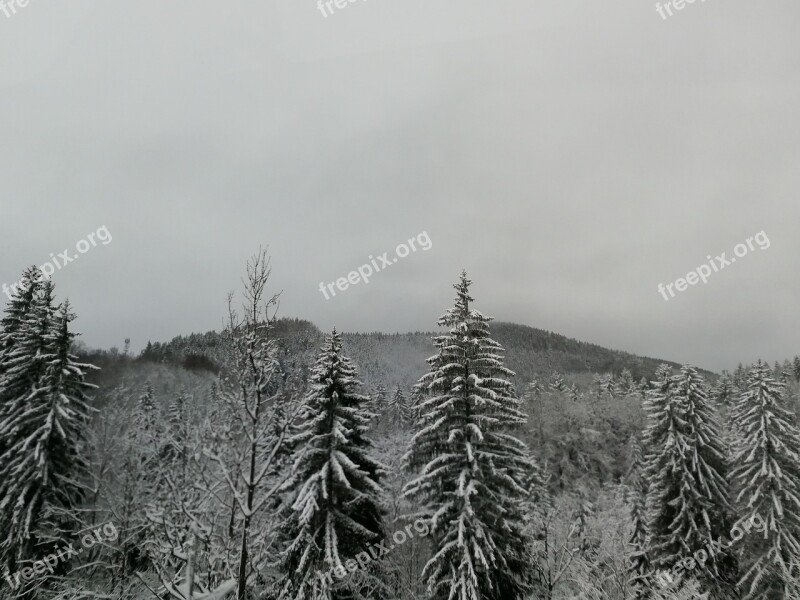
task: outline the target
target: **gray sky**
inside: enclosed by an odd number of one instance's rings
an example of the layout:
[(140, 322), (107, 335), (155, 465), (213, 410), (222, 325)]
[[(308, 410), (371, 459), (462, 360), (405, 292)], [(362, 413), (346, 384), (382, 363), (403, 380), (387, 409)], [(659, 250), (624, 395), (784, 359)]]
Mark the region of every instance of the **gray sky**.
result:
[[(698, 0), (664, 21), (649, 0), (593, 1), (358, 0), (324, 18), (313, 0), (126, 2), (32, 0), (8, 19), (0, 11), (0, 282), (14, 283), (25, 265), (43, 263), (105, 225), (114, 241), (94, 247), (54, 275), (60, 298), (71, 297), (87, 344), (108, 348), (131, 336), (134, 345), (220, 327), (227, 290), (237, 287), (245, 260), (262, 243), (270, 245), (275, 285), (284, 290), (282, 313), (350, 331), (431, 329), (450, 301), (460, 268), (470, 271), (478, 309), (499, 319), (540, 327), (610, 347), (720, 369), (763, 357), (771, 361), (800, 353), (798, 338), (800, 183), (800, 5), (796, 1)], [(318, 283), (333, 281), (424, 230), (433, 244), (326, 301)], [(656, 288), (674, 280), (763, 230), (771, 242), (666, 302)]]

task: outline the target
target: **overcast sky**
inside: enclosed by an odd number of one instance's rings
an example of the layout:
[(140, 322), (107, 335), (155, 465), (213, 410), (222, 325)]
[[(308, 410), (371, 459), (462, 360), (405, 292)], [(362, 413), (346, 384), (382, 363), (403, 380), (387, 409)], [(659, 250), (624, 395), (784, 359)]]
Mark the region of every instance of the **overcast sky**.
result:
[[(238, 287), (245, 260), (263, 243), (271, 247), (274, 286), (284, 290), (281, 313), (349, 331), (429, 330), (452, 301), (452, 284), (466, 267), (479, 310), (500, 319), (530, 325), (617, 349), (720, 369), (762, 357), (772, 361), (800, 353), (800, 200), (800, 4), (795, 0), (699, 0), (664, 21), (650, 0), (507, 0), (356, 0), (324, 18), (314, 0), (126, 2), (33, 0), (8, 18), (0, 11), (0, 282), (15, 283), (25, 265), (43, 263), (105, 225), (113, 241), (94, 247), (53, 275), (60, 298), (70, 296), (87, 344), (107, 348), (130, 336), (135, 350), (152, 341), (220, 327), (227, 291)], [(691, 270), (763, 230), (770, 242), (666, 302), (657, 289)], [(318, 284), (335, 280), (423, 231), (433, 246), (413, 253), (327, 301)]]

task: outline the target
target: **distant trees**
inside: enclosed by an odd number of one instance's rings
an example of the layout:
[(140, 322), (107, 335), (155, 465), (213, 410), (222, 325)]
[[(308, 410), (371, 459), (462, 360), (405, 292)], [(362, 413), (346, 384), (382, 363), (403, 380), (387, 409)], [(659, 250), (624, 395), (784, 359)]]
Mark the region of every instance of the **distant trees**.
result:
[(533, 583), (529, 568), (528, 541), (524, 531), (520, 502), (528, 493), (524, 485), (526, 475), (535, 468), (524, 444), (511, 434), (511, 429), (526, 422), (509, 379), (514, 374), (502, 364), (502, 347), (489, 337), (489, 319), (471, 307), (470, 281), (463, 272), (456, 288), (455, 305), (438, 322), (450, 332), (433, 340), (439, 352), (429, 360), (431, 371), (420, 380), (426, 386), (427, 397), (420, 406), (420, 421), (406, 456), (407, 465), (418, 476), (405, 487), (405, 495), (420, 502), (421, 510), (417, 515), (430, 525), (434, 554), (423, 570), (431, 597), (470, 600), (511, 600), (524, 598), (532, 589)]
[(718, 404), (726, 406), (730, 405), (736, 396), (736, 390), (732, 379), (730, 375), (727, 371), (723, 371), (723, 372), (712, 391), (712, 397)]
[(378, 384), (375, 389), (372, 395), (371, 409), (373, 413), (379, 416), (383, 414), (386, 408), (387, 396), (387, 392), (386, 387), (382, 384)]
[(410, 410), (407, 399), (400, 385), (397, 385), (391, 397), (388, 401), (387, 408), (387, 412), (393, 423), (398, 424), (404, 423), (408, 421), (410, 417)]

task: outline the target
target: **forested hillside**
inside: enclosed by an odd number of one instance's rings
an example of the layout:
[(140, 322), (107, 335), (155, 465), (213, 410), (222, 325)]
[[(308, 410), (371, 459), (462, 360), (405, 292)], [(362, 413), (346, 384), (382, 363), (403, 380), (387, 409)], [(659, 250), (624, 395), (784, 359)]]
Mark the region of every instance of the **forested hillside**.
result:
[[(566, 374), (620, 373), (627, 368), (635, 380), (652, 377), (659, 364), (666, 362), (676, 368), (678, 363), (638, 356), (565, 337), (558, 334), (527, 326), (504, 322), (497, 322), (492, 325), (494, 338), (506, 348), (506, 365), (516, 373), (515, 382), (519, 387), (539, 376), (555, 371)], [(397, 385), (408, 387), (414, 384), (426, 367), (426, 360), (431, 356), (433, 332), (393, 333), (344, 333), (343, 338), (355, 363), (359, 365), (362, 381), (371, 385), (382, 383), (390, 387)], [(217, 331), (178, 337), (165, 343), (149, 342), (139, 358), (144, 361), (182, 365), (192, 369), (216, 370), (220, 362), (220, 337)], [(282, 355), (292, 364), (308, 366), (324, 337), (322, 332), (310, 322), (299, 319), (277, 319), (274, 334), (279, 341)]]

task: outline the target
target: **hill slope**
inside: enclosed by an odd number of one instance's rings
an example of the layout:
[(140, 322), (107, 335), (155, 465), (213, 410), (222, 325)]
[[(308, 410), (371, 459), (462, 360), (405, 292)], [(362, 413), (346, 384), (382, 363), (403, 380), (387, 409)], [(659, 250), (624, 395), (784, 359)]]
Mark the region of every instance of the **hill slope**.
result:
[[(639, 356), (580, 341), (547, 331), (513, 323), (496, 322), (491, 325), (492, 336), (506, 348), (506, 365), (517, 373), (516, 384), (520, 387), (535, 377), (548, 376), (553, 370), (565, 374), (620, 373), (624, 368), (630, 370), (636, 380), (642, 377), (650, 379), (659, 363), (666, 362), (675, 367), (677, 363)], [(432, 338), (438, 333), (422, 332), (389, 334), (376, 332), (372, 333), (344, 333), (345, 350), (358, 366), (362, 380), (370, 387), (382, 383), (388, 387), (396, 385), (411, 386), (427, 371), (426, 359), (435, 353)], [(149, 344), (141, 356), (143, 360), (181, 364), (188, 367), (213, 369), (220, 361), (218, 332), (176, 337), (171, 342)], [(273, 333), (281, 340), (281, 358), (292, 368), (311, 366), (324, 334), (309, 321), (297, 319), (280, 319)]]

